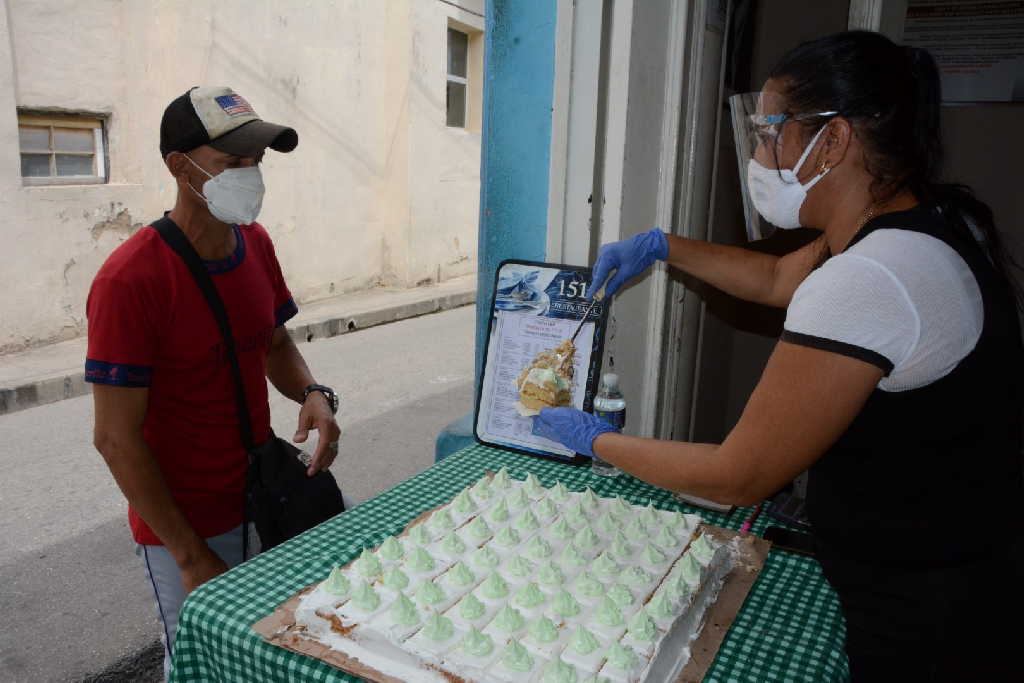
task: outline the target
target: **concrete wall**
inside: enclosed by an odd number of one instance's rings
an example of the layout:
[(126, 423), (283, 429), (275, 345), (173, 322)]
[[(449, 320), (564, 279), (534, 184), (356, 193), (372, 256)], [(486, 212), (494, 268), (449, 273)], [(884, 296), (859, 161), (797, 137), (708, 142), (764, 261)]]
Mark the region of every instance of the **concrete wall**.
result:
[[(5, 218), (0, 263), (0, 353), (83, 334), (87, 286), (107, 255), (134, 231), (173, 205), (176, 188), (158, 153), (158, 124), (166, 103), (195, 84), (229, 85), (249, 100), (262, 118), (296, 127), (301, 143), (292, 155), (269, 153), (263, 167), (268, 192), (260, 218), (273, 237), (289, 284), (299, 303), (380, 284), (410, 286), (475, 271), (479, 185), (479, 130), (454, 130), (445, 125), (446, 32), (449, 21), (468, 31), (483, 29), (483, 0), (324, 1), (300, 5), (262, 0), (93, 0), (85, 4), (53, 0), (0, 0), (0, 171), (0, 212)], [(110, 183), (90, 186), (22, 187), (15, 112), (17, 108), (82, 111), (107, 115)], [(480, 64), (470, 75), (470, 93), (480, 95)], [(480, 62), (482, 38), (478, 32), (470, 45)]]

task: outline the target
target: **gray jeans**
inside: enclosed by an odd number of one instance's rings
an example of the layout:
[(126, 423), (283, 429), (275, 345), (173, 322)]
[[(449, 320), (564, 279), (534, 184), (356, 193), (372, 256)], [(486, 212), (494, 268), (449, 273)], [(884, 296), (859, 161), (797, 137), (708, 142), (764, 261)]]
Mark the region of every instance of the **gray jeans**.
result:
[[(180, 609), (186, 597), (178, 566), (168, 550), (163, 545), (137, 545), (134, 553), (143, 560), (145, 571), (154, 593), (158, 617), (162, 628), (161, 639), (164, 645), (164, 679), (168, 678), (170, 670), (172, 652)], [(220, 535), (206, 539), (207, 544), (225, 563), (231, 569), (242, 562), (242, 526), (240, 525), (230, 531)], [(254, 556), (259, 550), (259, 540), (250, 523), (249, 557)]]

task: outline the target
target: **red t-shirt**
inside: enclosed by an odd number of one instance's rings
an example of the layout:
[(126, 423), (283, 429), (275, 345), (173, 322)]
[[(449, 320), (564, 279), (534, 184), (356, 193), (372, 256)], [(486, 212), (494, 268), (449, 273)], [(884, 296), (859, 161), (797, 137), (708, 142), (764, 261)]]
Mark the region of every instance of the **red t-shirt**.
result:
[[(110, 255), (93, 281), (87, 302), (88, 340), (85, 379), (89, 382), (125, 387), (149, 387), (148, 406), (143, 428), (144, 438), (161, 469), (173, 497), (197, 533), (206, 538), (223, 533), (241, 524), (247, 456), (241, 443), (234, 390), (221, 335), (208, 304), (183, 261), (150, 226), (138, 231)], [(269, 236), (259, 223), (234, 227), (238, 247), (229, 259), (205, 262), (228, 313), (245, 386), (255, 441), (267, 439), (270, 427), (267, 380), (265, 374), (267, 353), (273, 332), (298, 311), (286, 285)], [(163, 544), (129, 505), (129, 519), (134, 538), (139, 544)]]

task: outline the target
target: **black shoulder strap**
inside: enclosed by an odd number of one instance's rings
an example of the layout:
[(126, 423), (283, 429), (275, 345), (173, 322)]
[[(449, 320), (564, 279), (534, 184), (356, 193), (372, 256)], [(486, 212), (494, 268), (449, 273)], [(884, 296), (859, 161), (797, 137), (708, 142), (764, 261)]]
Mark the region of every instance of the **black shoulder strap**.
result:
[(236, 397), (242, 443), (248, 453), (254, 446), (250, 413), (247, 404), (241, 372), (228, 316), (221, 299), (199, 255), (178, 226), (165, 216), (152, 224), (162, 238), (183, 260), (203, 294), (219, 326), (230, 364)]

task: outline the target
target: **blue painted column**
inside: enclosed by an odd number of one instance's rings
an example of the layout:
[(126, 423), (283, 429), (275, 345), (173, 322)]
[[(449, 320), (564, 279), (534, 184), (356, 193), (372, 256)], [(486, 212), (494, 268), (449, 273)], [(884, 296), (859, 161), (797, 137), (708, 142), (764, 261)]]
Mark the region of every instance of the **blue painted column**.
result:
[[(483, 113), (482, 119), (480, 205), (475, 363), (476, 375), (475, 395), (479, 390), (479, 381), (489, 322), (492, 288), (498, 264), (508, 258), (544, 261), (546, 252), (551, 126), (557, 5), (556, 0), (487, 0), (485, 14)], [(435, 456), (438, 460), (473, 441), (472, 414), (450, 425), (438, 436)]]

